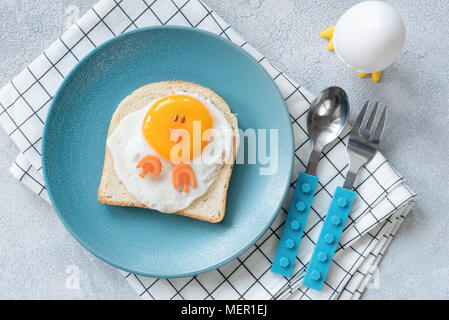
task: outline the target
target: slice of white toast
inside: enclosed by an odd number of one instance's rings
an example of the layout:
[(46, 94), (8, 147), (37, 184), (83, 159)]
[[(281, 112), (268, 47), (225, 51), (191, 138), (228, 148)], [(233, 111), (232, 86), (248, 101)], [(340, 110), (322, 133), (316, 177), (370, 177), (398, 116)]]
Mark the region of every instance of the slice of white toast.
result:
[[(219, 111), (223, 113), (226, 119), (234, 131), (232, 161), (227, 161), (221, 168), (214, 182), (209, 188), (206, 193), (191, 203), (190, 206), (181, 211), (174, 213), (213, 223), (220, 222), (225, 216), (227, 192), (231, 175), (239, 144), (238, 127), (237, 119), (224, 100), (211, 90), (199, 85), (182, 81), (166, 81), (162, 82), (149, 84), (136, 90), (121, 102), (112, 117), (108, 132), (108, 138), (124, 117), (131, 113), (139, 110), (148, 106), (150, 102), (175, 93), (185, 92), (197, 95), (205, 99), (209, 99)], [(146, 209), (146, 206), (140, 203), (133, 195), (129, 193), (125, 186), (117, 176), (114, 168), (112, 156), (107, 146), (101, 182), (98, 193), (98, 200), (105, 204), (120, 206), (142, 207)]]

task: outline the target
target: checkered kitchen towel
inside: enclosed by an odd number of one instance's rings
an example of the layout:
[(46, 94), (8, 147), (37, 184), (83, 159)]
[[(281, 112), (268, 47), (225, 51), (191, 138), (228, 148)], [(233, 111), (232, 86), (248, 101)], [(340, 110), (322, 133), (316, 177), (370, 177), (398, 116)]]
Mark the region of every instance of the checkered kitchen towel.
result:
[[(268, 299), (279, 298), (302, 299), (352, 299), (360, 297), (399, 226), (414, 203), (415, 194), (403, 183), (403, 179), (380, 154), (362, 170), (356, 183), (357, 196), (324, 288), (321, 293), (310, 290), (301, 286), (303, 276), (336, 186), (341, 185), (348, 167), (345, 149), (348, 137), (344, 135), (323, 154), (318, 169), (320, 182), (291, 280), (269, 272), (282, 229), (295, 181), (292, 181), (290, 191), (281, 213), (265, 235), (252, 247), (236, 259), (219, 268), (197, 276), (175, 279), (157, 279), (121, 272), (143, 299)], [(170, 24), (187, 26), (208, 30), (234, 42), (248, 52), (267, 70), (281, 90), (290, 113), (295, 135), (295, 163), (293, 179), (304, 169), (311, 146), (306, 130), (306, 116), (312, 95), (268, 62), (266, 58), (245, 41), (224, 21), (200, 0), (101, 0), (43, 53), (0, 91), (0, 123), (21, 151), (10, 170), (14, 176), (43, 198), (49, 201), (41, 173), (41, 151), (42, 131), (48, 108), (54, 95), (64, 78), (80, 59), (97, 46), (116, 35), (141, 27)]]

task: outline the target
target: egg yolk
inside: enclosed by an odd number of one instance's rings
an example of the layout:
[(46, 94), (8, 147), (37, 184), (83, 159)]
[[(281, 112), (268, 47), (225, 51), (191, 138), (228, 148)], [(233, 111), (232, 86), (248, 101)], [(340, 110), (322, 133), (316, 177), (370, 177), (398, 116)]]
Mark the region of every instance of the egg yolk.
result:
[(177, 154), (185, 160), (192, 160), (201, 154), (208, 141), (203, 141), (203, 133), (213, 127), (213, 119), (207, 107), (199, 100), (190, 96), (179, 94), (165, 97), (155, 102), (145, 116), (143, 123), (143, 134), (146, 140), (153, 149), (162, 157), (171, 161), (172, 149), (176, 144), (189, 142), (189, 149), (182, 149), (182, 152), (190, 154)]

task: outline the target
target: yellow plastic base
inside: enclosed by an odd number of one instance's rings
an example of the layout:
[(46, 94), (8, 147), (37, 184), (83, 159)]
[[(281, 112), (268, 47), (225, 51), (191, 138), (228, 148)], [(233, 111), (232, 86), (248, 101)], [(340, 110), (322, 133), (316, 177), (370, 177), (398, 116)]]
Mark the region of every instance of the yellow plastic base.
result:
[(327, 44), (327, 48), (329, 51), (333, 51), (334, 50), (333, 39), (333, 35), (335, 30), (335, 26), (333, 26), (321, 32), (320, 36), (326, 39), (329, 39), (328, 46)]
[[(382, 71), (378, 71), (380, 72), (371, 73), (371, 75), (372, 81), (376, 83), (379, 82), (380, 79), (382, 74)], [(359, 73), (359, 77), (361, 78), (365, 78), (365, 77), (370, 74), (367, 73)]]

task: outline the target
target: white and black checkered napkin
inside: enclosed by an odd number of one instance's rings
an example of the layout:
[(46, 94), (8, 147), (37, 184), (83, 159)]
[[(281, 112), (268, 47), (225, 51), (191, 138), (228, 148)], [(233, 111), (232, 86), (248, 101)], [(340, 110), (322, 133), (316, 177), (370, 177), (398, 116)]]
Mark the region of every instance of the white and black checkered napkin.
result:
[[(318, 236), (335, 188), (342, 184), (348, 166), (345, 150), (347, 136), (334, 143), (322, 157), (317, 171), (320, 181), (293, 274), (290, 280), (269, 272), (282, 229), (295, 181), (291, 185), (290, 191), (281, 213), (265, 235), (252, 247), (236, 259), (219, 268), (197, 276), (175, 279), (157, 279), (122, 272), (142, 298), (153, 299), (264, 299), (279, 298), (302, 299), (344, 299), (359, 298), (398, 228), (413, 204), (415, 195), (403, 182), (402, 178), (380, 154), (359, 174), (356, 184), (356, 199), (323, 291), (319, 293), (301, 286), (303, 274)], [(290, 113), (295, 135), (295, 163), (293, 179), (305, 168), (305, 162), (311, 149), (311, 144), (307, 135), (305, 122), (309, 103), (313, 96), (269, 63), (266, 58), (241, 38), (234, 30), (206, 5), (198, 0), (101, 0), (41, 55), (0, 91), (0, 123), (21, 151), (10, 170), (14, 176), (49, 202), (41, 172), (41, 143), (44, 120), (53, 96), (64, 78), (80, 59), (97, 46), (116, 35), (145, 26), (170, 24), (187, 26), (208, 30), (232, 41), (251, 54), (270, 74), (280, 89), (285, 99)]]

